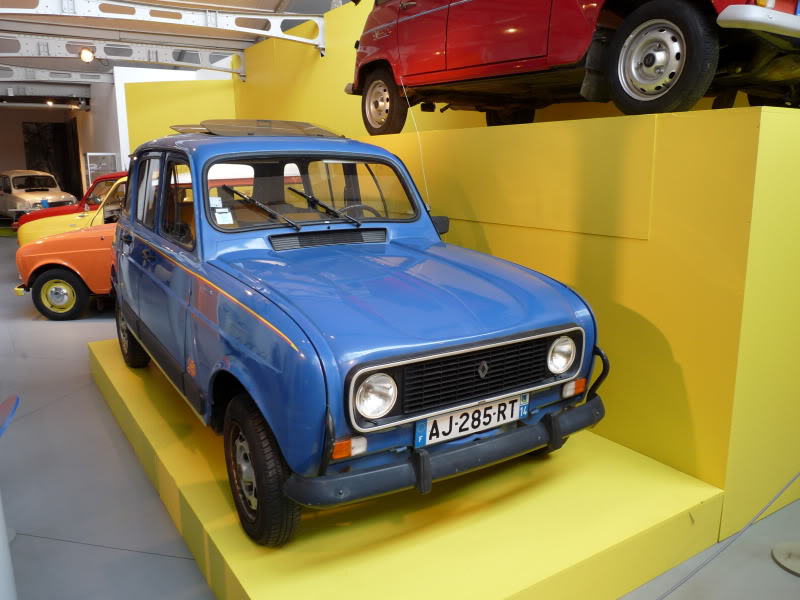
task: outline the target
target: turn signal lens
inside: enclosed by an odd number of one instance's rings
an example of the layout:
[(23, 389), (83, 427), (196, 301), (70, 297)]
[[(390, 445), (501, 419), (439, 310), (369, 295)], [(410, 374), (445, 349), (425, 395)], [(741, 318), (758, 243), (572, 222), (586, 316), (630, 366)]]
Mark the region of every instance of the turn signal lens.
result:
[(568, 398), (576, 396), (582, 394), (586, 390), (587, 382), (587, 378), (581, 378), (569, 382), (563, 386), (562, 391), (562, 398)]
[(332, 454), (332, 459), (341, 459), (359, 455), (365, 453), (367, 449), (367, 439), (363, 437), (355, 437), (337, 441), (334, 444)]
[(756, 4), (759, 6), (767, 8), (772, 9), (775, 7), (775, 0), (756, 0)]

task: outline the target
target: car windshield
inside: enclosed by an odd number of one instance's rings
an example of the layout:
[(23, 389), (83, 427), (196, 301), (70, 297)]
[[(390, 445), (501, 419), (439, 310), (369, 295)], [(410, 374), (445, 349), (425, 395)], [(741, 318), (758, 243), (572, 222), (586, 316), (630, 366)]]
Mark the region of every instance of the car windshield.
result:
[[(112, 188), (116, 180), (106, 180), (101, 182), (96, 183), (87, 201), (88, 205), (96, 206), (100, 204), (105, 196)], [(122, 188), (124, 191), (124, 186)]]
[(224, 230), (237, 230), (292, 223), (298, 226), (331, 221), (353, 223), (376, 221), (404, 221), (416, 218), (416, 209), (395, 169), (388, 164), (377, 161), (287, 157), (249, 157), (215, 163), (208, 169), (207, 180), (209, 214), (213, 224)]
[(42, 175), (27, 175), (23, 176), (13, 177), (13, 187), (16, 189), (49, 189), (58, 187), (53, 177)]

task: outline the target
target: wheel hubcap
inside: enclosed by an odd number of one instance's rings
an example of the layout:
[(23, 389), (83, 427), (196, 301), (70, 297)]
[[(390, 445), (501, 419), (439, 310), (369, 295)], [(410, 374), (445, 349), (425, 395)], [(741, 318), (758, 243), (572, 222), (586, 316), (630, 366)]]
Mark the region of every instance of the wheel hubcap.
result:
[(123, 353), (127, 355), (128, 351), (129, 343), (129, 335), (126, 324), (125, 320), (121, 313), (121, 310), (118, 309), (117, 312), (118, 334), (120, 343)]
[(390, 115), (390, 98), (388, 86), (381, 80), (376, 80), (370, 86), (367, 91), (366, 98), (366, 117), (372, 127), (379, 128), (384, 124)]
[(50, 310), (54, 312), (63, 313), (67, 312), (74, 307), (76, 300), (75, 292), (71, 285), (61, 280), (50, 280), (42, 287), (41, 294), (41, 299), (44, 305)]
[(234, 439), (234, 448), (237, 472), (241, 494), (249, 509), (254, 513), (258, 510), (258, 504), (255, 471), (251, 461), (251, 457), (249, 445), (241, 430), (238, 430)]
[(656, 99), (667, 93), (679, 79), (685, 63), (685, 41), (682, 33), (678, 27), (666, 20), (651, 20), (641, 25), (628, 37), (621, 51), (618, 67), (618, 76), (623, 88), (627, 94), (638, 100), (648, 101)]

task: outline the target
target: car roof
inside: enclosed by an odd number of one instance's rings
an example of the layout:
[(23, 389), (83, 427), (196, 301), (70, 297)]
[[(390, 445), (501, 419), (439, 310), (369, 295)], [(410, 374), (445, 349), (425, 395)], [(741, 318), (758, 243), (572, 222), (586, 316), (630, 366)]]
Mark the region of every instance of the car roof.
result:
[(8, 177), (31, 175), (39, 175), (53, 177), (52, 174), (45, 172), (30, 170), (8, 170), (6, 171), (0, 171), (0, 176), (10, 176)]
[(202, 163), (219, 156), (255, 153), (279, 153), (283, 152), (322, 153), (330, 153), (371, 156), (392, 159), (393, 155), (380, 147), (341, 137), (262, 136), (227, 136), (198, 133), (188, 133), (164, 137), (146, 143), (137, 148), (136, 153), (147, 150), (173, 150), (188, 154), (195, 160)]

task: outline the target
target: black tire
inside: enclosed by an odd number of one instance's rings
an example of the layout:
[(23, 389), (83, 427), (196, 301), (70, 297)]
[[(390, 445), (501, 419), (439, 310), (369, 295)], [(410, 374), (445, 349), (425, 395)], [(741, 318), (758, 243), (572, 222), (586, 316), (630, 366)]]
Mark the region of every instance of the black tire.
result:
[[(82, 280), (74, 273), (66, 269), (56, 268), (45, 271), (37, 276), (32, 287), (32, 297), (34, 305), (41, 314), (51, 320), (61, 321), (74, 319), (80, 316), (87, 308), (90, 297), (90, 292)], [(58, 304), (62, 302), (66, 304)]]
[(142, 368), (147, 366), (150, 361), (150, 357), (135, 337), (128, 328), (123, 315), (119, 302), (116, 303), (116, 326), (119, 344), (125, 363), (132, 368)]
[[(719, 58), (719, 41), (715, 23), (701, 8), (685, 0), (652, 0), (633, 11), (624, 21), (613, 37), (608, 54), (607, 73), (611, 97), (616, 106), (625, 114), (641, 114), (685, 111), (691, 109), (707, 92), (715, 75)], [(635, 63), (639, 66), (625, 70), (624, 65)]]
[(487, 110), (485, 114), (487, 126), (496, 126), (522, 124), (533, 123), (535, 116), (535, 109), (509, 109), (507, 110)]
[[(399, 86), (395, 83), (393, 74), (389, 69), (381, 67), (374, 70), (368, 74), (364, 83), (361, 99), (361, 109), (362, 119), (367, 130), (372, 135), (392, 134), (401, 132), (405, 124), (409, 107), (406, 97), (402, 95)], [(372, 103), (371, 108), (368, 103)]]
[[(294, 538), (300, 521), (300, 506), (283, 494), (283, 485), (291, 473), (281, 454), (274, 436), (259, 409), (247, 394), (240, 394), (232, 399), (226, 410), (224, 421), (224, 450), (229, 480), (234, 501), (242, 527), (250, 538), (258, 544), (274, 547), (282, 546)], [(237, 457), (241, 451), (241, 460), (251, 466), (254, 483), (244, 478)], [(255, 508), (250, 504), (255, 500)]]

